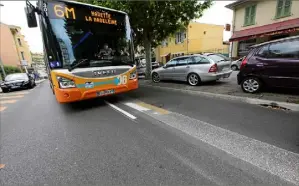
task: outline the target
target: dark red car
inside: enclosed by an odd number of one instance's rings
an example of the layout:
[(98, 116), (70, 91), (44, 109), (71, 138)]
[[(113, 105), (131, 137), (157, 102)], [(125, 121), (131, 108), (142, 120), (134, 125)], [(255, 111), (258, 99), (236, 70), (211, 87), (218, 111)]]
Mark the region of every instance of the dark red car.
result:
[(250, 53), (243, 59), (240, 69), (240, 71), (237, 77), (238, 83), (242, 88), (244, 92), (250, 93), (254, 93), (259, 91), (263, 86), (276, 87), (299, 88), (299, 36), (293, 36), (295, 37), (290, 37), (272, 41), (252, 46)]

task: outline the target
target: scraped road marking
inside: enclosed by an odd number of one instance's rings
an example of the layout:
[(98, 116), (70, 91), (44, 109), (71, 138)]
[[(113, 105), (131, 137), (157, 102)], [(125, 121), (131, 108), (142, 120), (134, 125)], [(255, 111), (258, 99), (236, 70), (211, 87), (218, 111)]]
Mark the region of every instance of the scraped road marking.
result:
[(166, 110), (149, 104), (142, 102), (138, 101), (140, 102), (136, 102), (134, 103), (130, 102), (124, 103), (126, 105), (136, 110), (143, 112), (143, 111), (147, 111), (151, 110), (155, 112), (163, 115), (165, 114), (169, 114), (170, 112)]
[(14, 103), (18, 101), (16, 100), (0, 100), (0, 104)]
[(2, 96), (1, 95), (0, 100), (5, 99), (19, 98), (23, 98), (25, 96), (21, 95), (16, 95), (18, 96)]
[(125, 105), (137, 110), (142, 112), (143, 111), (147, 111), (151, 109), (147, 108), (146, 108), (134, 103), (128, 102), (129, 103), (124, 103)]
[(138, 118), (133, 115), (122, 109), (118, 107), (113, 104), (109, 103), (110, 102), (105, 101), (105, 103), (114, 109), (120, 112), (124, 115), (130, 118), (131, 119), (136, 120), (134, 119)]
[(21, 91), (19, 92), (14, 92), (6, 93), (2, 93), (1, 92), (0, 97), (10, 96), (14, 96), (28, 94), (31, 92), (29, 91)]
[[(231, 155), (232, 156), (251, 164), (262, 170), (277, 176), (284, 180), (299, 186), (299, 154), (294, 153), (267, 143), (221, 128), (209, 123), (177, 113), (168, 111), (142, 102), (133, 103), (134, 101), (130, 103), (123, 103), (126, 105), (137, 110), (141, 111), (157, 120), (177, 129), (194, 137), (210, 145)], [(157, 114), (153, 112), (144, 111), (147, 108), (156, 112), (159, 110), (161, 114)]]
[(7, 108), (5, 107), (0, 106), (0, 112), (5, 110)]
[(227, 153), (231, 156), (237, 158), (253, 165), (260, 169), (277, 176), (284, 180), (296, 185), (299, 185), (299, 154), (294, 153), (267, 143), (259, 141), (255, 139), (218, 127), (206, 122), (196, 119), (177, 113), (172, 112), (166, 115), (157, 115), (149, 112), (144, 112), (155, 119), (175, 128), (196, 138), (214, 147)]

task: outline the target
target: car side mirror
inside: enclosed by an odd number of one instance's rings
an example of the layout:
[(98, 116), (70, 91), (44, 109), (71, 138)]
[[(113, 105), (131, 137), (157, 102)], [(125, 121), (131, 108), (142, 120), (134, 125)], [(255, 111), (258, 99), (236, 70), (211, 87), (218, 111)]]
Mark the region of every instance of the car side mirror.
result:
[(164, 66), (163, 64), (163, 68), (167, 68), (167, 67), (166, 63)]

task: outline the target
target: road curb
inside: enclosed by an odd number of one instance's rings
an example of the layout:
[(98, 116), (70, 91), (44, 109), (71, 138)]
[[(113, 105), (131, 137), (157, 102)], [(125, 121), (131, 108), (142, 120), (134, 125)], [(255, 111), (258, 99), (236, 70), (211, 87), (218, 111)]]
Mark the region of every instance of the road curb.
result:
[(37, 84), (39, 84), (45, 81), (45, 79), (40, 80), (34, 82)]
[(279, 102), (271, 100), (267, 100), (252, 98), (237, 96), (228, 95), (213, 93), (200, 91), (196, 91), (183, 89), (179, 89), (175, 88), (165, 87), (150, 85), (141, 84), (140, 86), (150, 87), (160, 89), (164, 89), (181, 92), (196, 95), (200, 95), (215, 98), (225, 99), (227, 100), (238, 101), (251, 104), (258, 105), (264, 104), (269, 105), (273, 105), (281, 107), (294, 111), (299, 111), (299, 104), (295, 104), (284, 102)]

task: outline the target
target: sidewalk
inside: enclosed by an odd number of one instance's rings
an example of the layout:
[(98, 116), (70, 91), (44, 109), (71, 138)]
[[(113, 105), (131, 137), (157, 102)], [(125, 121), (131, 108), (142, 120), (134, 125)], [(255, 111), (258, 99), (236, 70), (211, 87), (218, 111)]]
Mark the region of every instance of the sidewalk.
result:
[(244, 93), (241, 88), (237, 83), (236, 76), (238, 72), (233, 72), (230, 78), (225, 80), (220, 80), (214, 83), (205, 83), (199, 86), (191, 86), (186, 83), (182, 82), (175, 82), (167, 81), (158, 83), (154, 83), (150, 80), (146, 80), (142, 79), (139, 80), (139, 84), (142, 86), (146, 85), (164, 88), (170, 88), (182, 90), (186, 90), (193, 91), (210, 93), (215, 94), (220, 94), (230, 96), (235, 96), (247, 98), (252, 98), (256, 99), (273, 101), (278, 102), (282, 102), (299, 104), (299, 91), (297, 90), (274, 89), (269, 90), (265, 90), (264, 92), (253, 94)]

